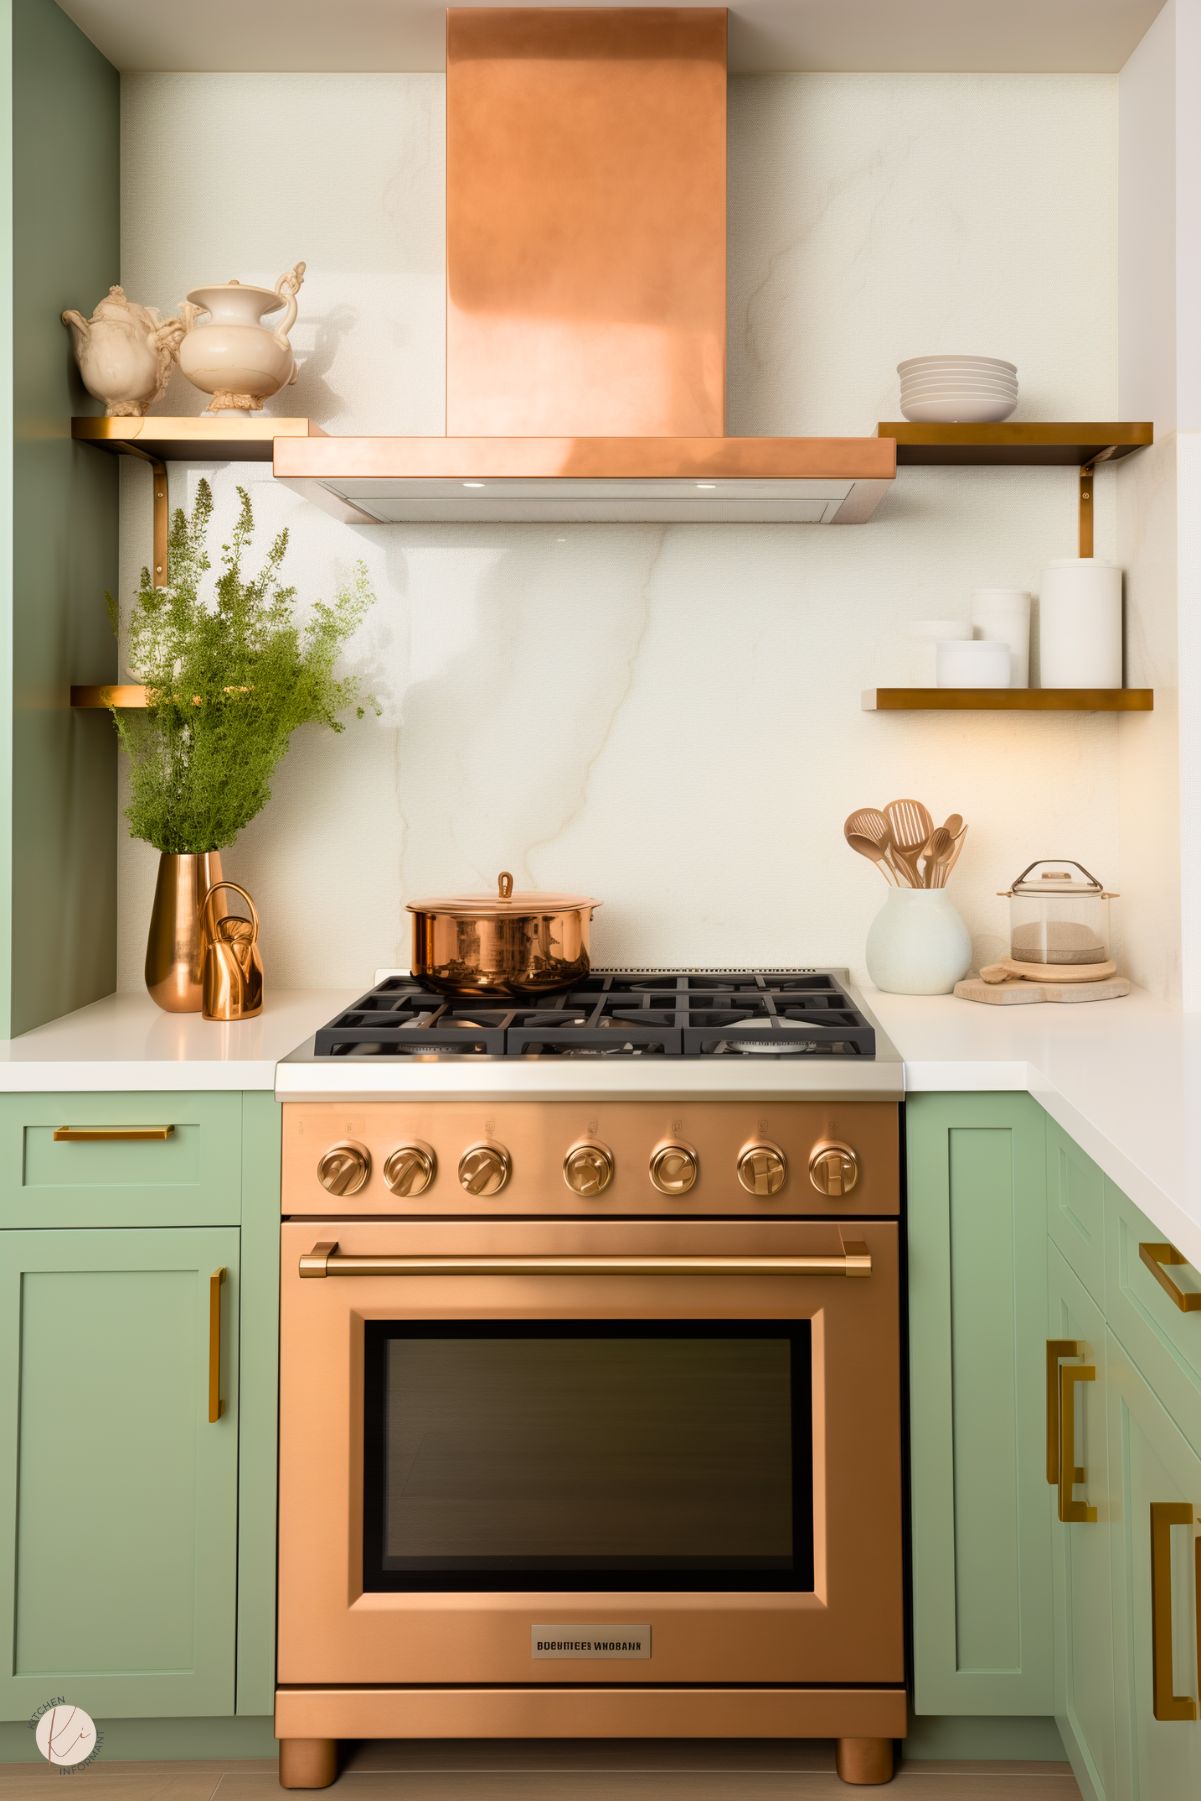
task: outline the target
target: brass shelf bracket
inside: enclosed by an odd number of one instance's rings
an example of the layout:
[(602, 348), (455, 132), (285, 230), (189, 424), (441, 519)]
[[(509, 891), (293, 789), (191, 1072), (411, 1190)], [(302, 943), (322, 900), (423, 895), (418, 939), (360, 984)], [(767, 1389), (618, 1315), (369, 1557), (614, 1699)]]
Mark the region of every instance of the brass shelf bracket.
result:
[(1094, 554), (1094, 483), (1095, 465), (1090, 462), (1081, 467), (1079, 473), (1079, 540), (1078, 553), (1081, 558), (1091, 558)]

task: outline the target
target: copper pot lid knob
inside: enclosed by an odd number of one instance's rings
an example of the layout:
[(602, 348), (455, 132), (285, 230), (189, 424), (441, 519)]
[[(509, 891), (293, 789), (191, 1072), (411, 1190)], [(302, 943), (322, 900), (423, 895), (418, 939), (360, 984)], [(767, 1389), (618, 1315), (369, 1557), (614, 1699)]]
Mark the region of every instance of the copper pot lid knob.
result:
[(498, 896), (501, 901), (507, 902), (512, 898), (514, 882), (512, 874), (507, 871), (501, 871), (498, 877)]

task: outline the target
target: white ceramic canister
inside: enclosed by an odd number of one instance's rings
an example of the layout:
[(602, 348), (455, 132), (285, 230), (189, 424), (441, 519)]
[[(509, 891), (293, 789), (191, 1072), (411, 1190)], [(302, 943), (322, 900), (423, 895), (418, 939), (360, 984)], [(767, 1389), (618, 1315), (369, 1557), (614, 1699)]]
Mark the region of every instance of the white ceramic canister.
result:
[(1031, 597), (1028, 591), (999, 588), (980, 588), (972, 592), (971, 615), (977, 638), (983, 641), (1004, 643), (1010, 652), (1010, 686), (1017, 688), (1029, 687), (1029, 664)]
[(865, 951), (866, 968), (873, 983), (882, 991), (903, 994), (949, 994), (971, 965), (971, 942), (967, 927), (944, 889), (890, 889), (884, 905), (869, 929)]
[(1110, 562), (1092, 558), (1062, 558), (1052, 560), (1043, 571), (1039, 609), (1040, 681), (1043, 688), (1120, 688), (1123, 683), (1122, 570)]
[(1007, 643), (976, 639), (964, 642), (949, 640), (940, 641), (936, 646), (937, 669), (937, 685), (941, 688), (1008, 688), (1011, 684), (1011, 654)]
[(914, 649), (912, 678), (907, 677), (905, 685), (922, 686), (934, 686), (937, 682), (936, 648), (940, 642), (950, 640), (970, 641), (972, 634), (971, 622), (953, 619), (920, 619), (906, 622), (904, 630)]

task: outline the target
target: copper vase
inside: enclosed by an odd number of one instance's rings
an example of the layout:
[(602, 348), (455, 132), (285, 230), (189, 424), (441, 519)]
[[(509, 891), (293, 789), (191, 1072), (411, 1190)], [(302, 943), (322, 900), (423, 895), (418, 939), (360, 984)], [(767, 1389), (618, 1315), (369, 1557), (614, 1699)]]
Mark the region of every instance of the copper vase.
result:
[[(162, 1009), (171, 1013), (202, 1012), (205, 936), (201, 909), (208, 891), (224, 879), (219, 851), (196, 854), (161, 854), (150, 921), (145, 962), (145, 980), (151, 998)], [(221, 896), (213, 898), (214, 917), (223, 917), (230, 911)]]

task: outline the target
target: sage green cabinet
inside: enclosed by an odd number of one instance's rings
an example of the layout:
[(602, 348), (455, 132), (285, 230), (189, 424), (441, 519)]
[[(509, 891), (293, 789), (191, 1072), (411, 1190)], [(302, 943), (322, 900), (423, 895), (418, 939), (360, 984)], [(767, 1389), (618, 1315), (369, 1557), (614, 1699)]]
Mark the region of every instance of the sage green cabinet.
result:
[[(1163, 1408), (1119, 1339), (1110, 1331), (1107, 1344), (1108, 1428), (1113, 1477), (1112, 1580), (1116, 1658), (1117, 1801), (1190, 1801), (1201, 1794), (1201, 1679), (1198, 1611), (1201, 1602), (1201, 1458)], [(1168, 1504), (1176, 1517), (1161, 1521), (1158, 1545), (1152, 1526), (1152, 1508)], [(1162, 1585), (1157, 1606), (1152, 1601), (1157, 1574)]]
[[(239, 1232), (231, 1227), (0, 1232), (0, 1555), (0, 1610), (5, 1642), (0, 1658), (0, 1719), (23, 1719), (42, 1702), (62, 1691), (100, 1719), (227, 1714), (234, 1712), (237, 1577)], [(219, 1348), (220, 1418), (210, 1420), (210, 1355)], [(212, 1275), (223, 1269), (218, 1312), (211, 1315)]]
[(919, 1715), (1050, 1715), (1053, 1710), (1051, 1559), (1044, 1414), (1047, 1239), (1045, 1115), (1028, 1095), (922, 1094), (907, 1102), (910, 1401), (915, 1710)]
[(1072, 1458), (1060, 1487), (1049, 1487), (1054, 1514), (1051, 1529), (1055, 1601), (1054, 1670), (1055, 1717), (1086, 1801), (1118, 1801), (1114, 1714), (1114, 1637), (1111, 1580), (1115, 1512), (1107, 1436), (1106, 1325), (1098, 1304), (1052, 1243), (1048, 1251), (1047, 1482), (1060, 1475), (1060, 1407), (1067, 1411)]

